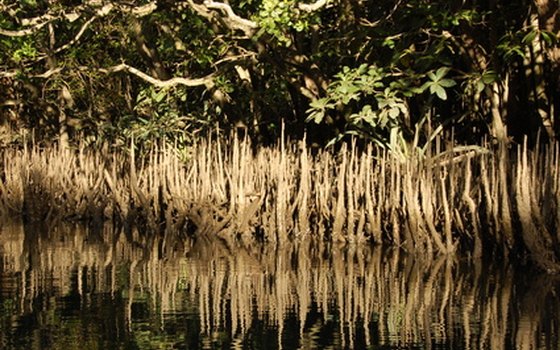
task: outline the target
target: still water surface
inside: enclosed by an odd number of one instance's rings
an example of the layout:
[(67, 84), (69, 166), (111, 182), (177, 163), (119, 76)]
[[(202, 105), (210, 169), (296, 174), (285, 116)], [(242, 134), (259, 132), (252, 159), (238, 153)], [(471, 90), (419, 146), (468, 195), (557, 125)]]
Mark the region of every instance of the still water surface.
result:
[(539, 273), (515, 270), (497, 263), (473, 264), (454, 258), (426, 259), (410, 256), (398, 251), (366, 247), (319, 246), (308, 243), (291, 244), (279, 249), (270, 246), (234, 245), (215, 239), (188, 240), (170, 233), (156, 237), (110, 227), (95, 229), (72, 226), (45, 227), (6, 223), (0, 230), (0, 349), (368, 349), (559, 349), (560, 320), (559, 279)]

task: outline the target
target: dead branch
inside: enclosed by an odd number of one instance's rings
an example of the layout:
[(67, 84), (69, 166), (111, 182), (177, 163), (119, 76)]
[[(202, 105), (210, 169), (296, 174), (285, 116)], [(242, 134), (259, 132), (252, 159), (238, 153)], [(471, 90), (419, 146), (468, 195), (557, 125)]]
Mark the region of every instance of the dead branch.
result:
[(302, 11), (309, 12), (313, 12), (318, 10), (326, 6), (328, 2), (328, 0), (319, 0), (315, 2), (310, 4), (308, 4), (302, 3), (298, 4), (298, 8)]
[[(37, 17), (29, 18), (17, 19), (25, 28), (15, 30), (11, 30), (0, 28), (0, 35), (11, 37), (21, 37), (30, 35), (40, 30), (46, 25), (56, 20), (63, 18), (72, 23), (83, 15), (86, 6), (76, 6), (71, 12), (47, 13)], [(154, 12), (157, 8), (156, 2), (151, 2), (144, 5), (135, 7), (128, 5), (109, 3), (97, 9), (94, 16), (87, 21), (82, 28), (75, 39), (63, 47), (58, 50), (61, 51), (76, 42), (82, 36), (84, 31), (95, 18), (105, 16), (116, 9), (124, 12), (128, 12), (137, 17), (144, 17)]]
[(47, 20), (47, 21), (37, 24), (32, 27), (24, 29), (16, 30), (9, 30), (0, 28), (0, 35), (11, 37), (22, 37), (30, 35), (38, 31), (44, 27), (46, 25), (51, 22), (51, 20)]
[(154, 12), (157, 8), (157, 4), (155, 1), (144, 5), (136, 7), (131, 8), (130, 11), (134, 16), (139, 17), (144, 17)]
[(254, 32), (258, 27), (258, 24), (255, 22), (241, 17), (236, 14), (233, 10), (229, 4), (207, 0), (204, 2), (204, 6), (208, 9), (214, 10), (218, 10), (227, 16), (224, 18), (227, 19), (228, 24), (232, 29), (236, 29), (241, 30), (246, 33), (247, 36), (252, 36)]
[[(38, 74), (29, 75), (30, 78), (32, 78), (47, 79), (56, 74), (60, 73), (63, 69), (62, 67), (58, 67), (58, 68), (48, 70), (48, 71)], [(18, 70), (14, 70), (10, 71), (1, 71), (0, 74), (0, 78), (13, 78), (17, 76), (18, 74), (22, 74), (22, 72)]]
[(216, 74), (212, 73), (200, 78), (193, 78), (195, 79), (180, 77), (175, 77), (168, 80), (161, 80), (153, 77), (135, 68), (124, 63), (123, 63), (113, 67), (97, 69), (99, 72), (108, 74), (123, 71), (130, 73), (151, 84), (158, 87), (170, 87), (178, 85), (189, 86), (187, 87), (206, 86), (208, 89), (214, 86), (213, 79)]
[(65, 44), (59, 47), (53, 52), (58, 53), (59, 53), (64, 50), (65, 50), (71, 46), (78, 42), (85, 32), (88, 27), (99, 17), (95, 16), (91, 18), (83, 24), (81, 28), (74, 38)]
[[(124, 71), (138, 77), (143, 80), (157, 87), (170, 87), (180, 85), (191, 87), (204, 86), (211, 89), (214, 85), (213, 80), (215, 73), (212, 73), (200, 78), (193, 78), (175, 77), (168, 80), (161, 80), (147, 74), (136, 68), (123, 63), (107, 68), (94, 68), (82, 66), (76, 69), (80, 71), (92, 71), (106, 74), (110, 74)], [(64, 69), (62, 66), (39, 74), (29, 75), (30, 78), (47, 79), (56, 74), (61, 73)], [(0, 78), (12, 78), (21, 73), (15, 70), (11, 71), (0, 72)]]

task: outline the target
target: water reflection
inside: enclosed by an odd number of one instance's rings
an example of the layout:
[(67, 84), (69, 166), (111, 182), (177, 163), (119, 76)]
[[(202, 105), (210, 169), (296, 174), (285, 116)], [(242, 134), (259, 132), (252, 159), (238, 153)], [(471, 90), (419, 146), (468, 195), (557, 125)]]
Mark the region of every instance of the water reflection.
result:
[(446, 257), (435, 260), (367, 247), (336, 247), (299, 242), (279, 249), (272, 246), (236, 245), (221, 240), (199, 239), (194, 242), (169, 233), (160, 236), (146, 235), (135, 230), (115, 230), (109, 224), (99, 230), (74, 226), (36, 227), (11, 223), (3, 226), (0, 233), (0, 346), (4, 349), (152, 349), (156, 348), (205, 349), (219, 348), (288, 349), (344, 348), (501, 349), (558, 349), (560, 304), (556, 289), (560, 285), (557, 277), (517, 271), (495, 264), (469, 264)]

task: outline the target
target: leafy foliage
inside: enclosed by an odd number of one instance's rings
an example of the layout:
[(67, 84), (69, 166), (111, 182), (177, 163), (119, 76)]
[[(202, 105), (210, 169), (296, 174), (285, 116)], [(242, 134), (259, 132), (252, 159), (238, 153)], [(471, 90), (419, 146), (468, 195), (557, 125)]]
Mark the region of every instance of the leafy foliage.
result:
[[(377, 1), (347, 2), (288, 0), (251, 0), (191, 2), (119, 2), (25, 1), (5, 0), (0, 7), (0, 95), (3, 118), (11, 129), (34, 130), (35, 135), (56, 141), (66, 129), (71, 137), (125, 144), (128, 137), (138, 137), (148, 145), (153, 138), (186, 145), (218, 124), (225, 128), (244, 125), (263, 141), (276, 137), (282, 123), (288, 131), (301, 134), (305, 128), (310, 134), (309, 140), (323, 144), (345, 139), (349, 135), (360, 137), (392, 149), (398, 144), (406, 145), (418, 131), (426, 141), (440, 125), (443, 133), (451, 128), (468, 143), (476, 141), (476, 137), (495, 134), (493, 117), (503, 114), (503, 123), (515, 123), (522, 118), (519, 111), (531, 111), (531, 115), (560, 109), (552, 87), (557, 85), (559, 68), (554, 58), (558, 51), (557, 28), (550, 27), (535, 9), (520, 1), (497, 1), (489, 4), (458, 1)], [(206, 76), (205, 82), (184, 86), (165, 83), (173, 77), (193, 79)], [(547, 118), (531, 120), (529, 126), (516, 129), (537, 134)], [(503, 109), (502, 113), (492, 111), (496, 97)], [(137, 71), (115, 69), (123, 62)], [(506, 94), (515, 94), (529, 98), (517, 98)], [(532, 17), (528, 26), (527, 13)]]
[(293, 44), (291, 32), (303, 32), (309, 29), (309, 27), (317, 21), (317, 17), (303, 13), (298, 8), (298, 0), (263, 0), (259, 7), (258, 12), (252, 17), (260, 27), (257, 37), (260, 37), (266, 33), (278, 41), (282, 45), (288, 47)]
[[(325, 97), (316, 100), (311, 103), (307, 120), (319, 123), (333, 121), (332, 115), (341, 114), (345, 116), (346, 123), (344, 135), (358, 136), (368, 138), (381, 146), (391, 148), (404, 147), (406, 143), (407, 125), (411, 112), (409, 104), (412, 98), (426, 91), (442, 100), (447, 100), (447, 89), (454, 87), (456, 83), (453, 79), (445, 78), (450, 69), (446, 66), (427, 73), (428, 80), (420, 86), (414, 86), (414, 82), (420, 81), (419, 77), (411, 75), (394, 74), (376, 66), (368, 66), (363, 64), (354, 70), (344, 66), (342, 71), (336, 74), (334, 80), (329, 86)], [(330, 142), (341, 140), (341, 134)]]
[(435, 95), (442, 100), (447, 100), (447, 94), (445, 89), (450, 88), (456, 85), (456, 83), (454, 80), (445, 78), (446, 74), (449, 72), (449, 68), (443, 67), (434, 72), (430, 72), (427, 74), (429, 81), (422, 86), (422, 90), (429, 89), (430, 93)]

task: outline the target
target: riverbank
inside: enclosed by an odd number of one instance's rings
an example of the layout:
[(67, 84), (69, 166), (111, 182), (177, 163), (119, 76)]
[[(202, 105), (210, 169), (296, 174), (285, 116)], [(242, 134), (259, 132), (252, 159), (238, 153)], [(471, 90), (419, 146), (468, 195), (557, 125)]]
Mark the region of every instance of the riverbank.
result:
[(283, 142), (274, 147), (254, 149), (248, 140), (232, 139), (225, 141), (208, 140), (195, 145), (184, 161), (175, 149), (168, 147), (154, 149), (144, 157), (138, 157), (133, 153), (109, 153), (79, 149), (41, 148), (7, 149), (3, 151), (0, 196), (0, 209), (5, 216), (22, 215), (25, 220), (113, 220), (139, 226), (146, 232), (181, 231), (194, 236), (217, 236), (227, 239), (261, 240), (279, 243), (310, 238), (321, 240), (395, 245), (412, 252), (453, 254), (458, 251), (478, 257), (484, 254), (515, 255), (527, 257), (541, 268), (552, 273), (560, 271), (559, 255), (560, 195), (559, 144), (538, 150), (530, 150), (523, 145), (512, 149), (467, 148), (447, 150), (442, 145), (430, 153), (399, 158), (372, 146), (360, 150), (352, 145), (343, 146), (339, 151), (311, 151), (299, 144)]

